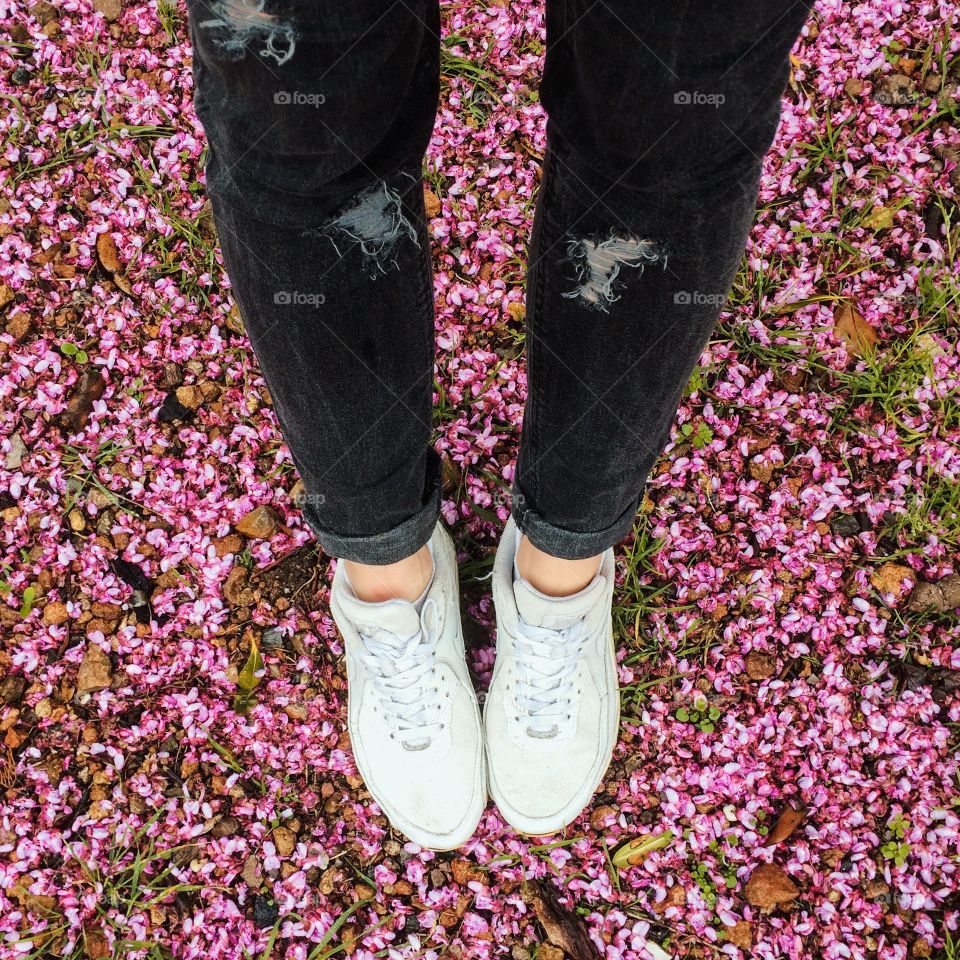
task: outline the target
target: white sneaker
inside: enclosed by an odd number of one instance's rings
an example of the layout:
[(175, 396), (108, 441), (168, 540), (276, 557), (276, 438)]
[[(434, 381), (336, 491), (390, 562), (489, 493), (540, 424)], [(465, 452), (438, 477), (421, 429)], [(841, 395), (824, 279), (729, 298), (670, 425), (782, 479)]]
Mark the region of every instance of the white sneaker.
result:
[(484, 720), (490, 794), (505, 819), (520, 833), (539, 836), (559, 831), (575, 819), (592, 798), (609, 764), (619, 731), (619, 699), (611, 614), (614, 573), (613, 550), (604, 553), (597, 577), (581, 593), (562, 598), (547, 597), (522, 580), (514, 580), (514, 557), (521, 533), (510, 518), (498, 548), (493, 575), (493, 591), (497, 621), (497, 654), (492, 680), (484, 708)]
[(336, 571), (331, 594), (331, 611), (345, 641), (348, 682), (348, 726), (357, 767), (369, 791), (397, 830), (422, 847), (447, 851), (463, 845), (473, 834), (486, 805), (486, 781), (479, 708), (465, 661), (459, 604), (456, 559), (452, 540), (439, 523), (430, 539), (435, 571), (419, 613), (415, 605), (399, 599), (370, 604), (357, 599), (341, 564)]

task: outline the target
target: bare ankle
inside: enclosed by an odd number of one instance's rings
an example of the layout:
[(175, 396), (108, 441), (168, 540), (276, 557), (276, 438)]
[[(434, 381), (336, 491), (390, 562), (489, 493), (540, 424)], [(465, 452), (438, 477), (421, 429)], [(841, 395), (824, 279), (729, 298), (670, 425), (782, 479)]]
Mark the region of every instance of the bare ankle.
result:
[(598, 571), (600, 560), (600, 555), (582, 560), (568, 560), (555, 557), (535, 547), (524, 534), (521, 540), (516, 559), (520, 575), (537, 590), (549, 596), (562, 597), (577, 593), (591, 583)]
[(413, 603), (420, 597), (430, 581), (433, 571), (433, 560), (429, 548), (426, 544), (414, 554), (396, 563), (381, 565), (371, 565), (343, 560), (349, 581), (357, 597), (364, 602), (379, 602), (392, 599), (402, 599)]

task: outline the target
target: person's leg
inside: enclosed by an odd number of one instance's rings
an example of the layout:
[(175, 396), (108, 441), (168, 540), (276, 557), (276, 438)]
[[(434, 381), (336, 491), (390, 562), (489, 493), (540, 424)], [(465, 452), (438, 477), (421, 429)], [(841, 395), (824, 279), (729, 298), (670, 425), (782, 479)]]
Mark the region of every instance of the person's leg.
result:
[(561, 829), (584, 808), (603, 776), (618, 735), (618, 698), (611, 616), (614, 569), (612, 548), (633, 526), (646, 478), (668, 436), (678, 401), (708, 337), (734, 277), (753, 215), (761, 161), (773, 138), (789, 67), (788, 54), (806, 15), (810, 0), (738, 0), (737, 4), (687, 0), (631, 0), (614, 4), (587, 0), (547, 0), (547, 61), (541, 96), (549, 117), (548, 146), (530, 252), (527, 295), (528, 396), (513, 495), (512, 515), (499, 549), (493, 578), (498, 627), (497, 660), (485, 709), (490, 792), (509, 821), (524, 832), (539, 834)]
[(453, 848), (470, 837), (486, 803), (486, 786), (477, 702), (464, 660), (453, 544), (438, 521), (440, 491), (438, 454), (430, 447), (434, 327), (430, 252), (420, 167), (433, 124), (439, 85), (439, 11), (435, 0), (190, 0), (197, 110), (209, 139), (208, 189), (231, 285), (306, 493), (304, 513), (325, 551), (339, 559), (331, 591), (331, 612), (343, 636), (348, 683), (348, 724), (355, 760), (369, 791), (398, 830), (425, 846)]
[(632, 527), (647, 475), (664, 445), (683, 390), (713, 328), (736, 272), (754, 213), (761, 161), (774, 136), (789, 68), (788, 54), (806, 17), (811, 0), (739, 0), (734, 4), (697, 0), (633, 0), (616, 4), (550, 0), (542, 99), (548, 114), (548, 148), (531, 247), (527, 294), (528, 395), (514, 491), (513, 514), (526, 539), (550, 556), (573, 560), (593, 557), (623, 538)]
[[(421, 562), (439, 513), (439, 459), (430, 445), (434, 347), (433, 291), (421, 176), (422, 158), (433, 126), (439, 86), (438, 14), (435, 0), (398, 3), (385, 0), (190, 0), (197, 110), (209, 140), (207, 181), (227, 273), (286, 440), (306, 489), (303, 511), (326, 553), (354, 565), (358, 589), (385, 587), (389, 595), (419, 594), (425, 584)], [(412, 571), (412, 579), (396, 576), (397, 569)], [(373, 582), (364, 573), (377, 566)]]

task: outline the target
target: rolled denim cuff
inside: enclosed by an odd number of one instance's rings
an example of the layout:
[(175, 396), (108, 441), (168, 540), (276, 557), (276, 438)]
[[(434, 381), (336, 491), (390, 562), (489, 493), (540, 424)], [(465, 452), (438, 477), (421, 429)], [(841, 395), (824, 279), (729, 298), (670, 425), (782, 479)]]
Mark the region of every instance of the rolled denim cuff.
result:
[(610, 525), (600, 530), (588, 531), (574, 531), (555, 525), (538, 513), (530, 504), (529, 500), (514, 482), (512, 493), (511, 513), (517, 525), (535, 547), (555, 557), (571, 560), (587, 559), (601, 554), (618, 543), (631, 532), (635, 521), (639, 502), (626, 510)]
[(439, 458), (434, 454), (430, 461), (432, 469), (424, 504), (418, 512), (391, 529), (382, 533), (358, 536), (346, 535), (329, 530), (320, 523), (314, 509), (308, 502), (303, 508), (304, 517), (316, 536), (324, 552), (335, 558), (371, 565), (383, 565), (397, 562), (414, 554), (430, 540), (440, 515), (441, 499), (441, 480), (439, 468)]

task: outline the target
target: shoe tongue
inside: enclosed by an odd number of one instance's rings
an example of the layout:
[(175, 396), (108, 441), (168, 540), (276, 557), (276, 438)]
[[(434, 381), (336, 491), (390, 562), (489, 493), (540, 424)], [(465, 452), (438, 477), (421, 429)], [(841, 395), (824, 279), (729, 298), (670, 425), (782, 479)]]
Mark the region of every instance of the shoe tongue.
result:
[(351, 592), (346, 592), (341, 598), (342, 605), (351, 622), (359, 633), (367, 636), (389, 634), (404, 638), (413, 636), (421, 630), (420, 616), (415, 606), (406, 600), (396, 599), (373, 603), (361, 601)]
[(564, 597), (552, 597), (540, 592), (523, 579), (515, 579), (514, 584), (514, 591), (518, 612), (521, 618), (530, 625), (552, 629), (565, 629), (584, 617), (594, 605), (604, 588), (605, 578), (598, 575), (588, 586), (578, 593)]

